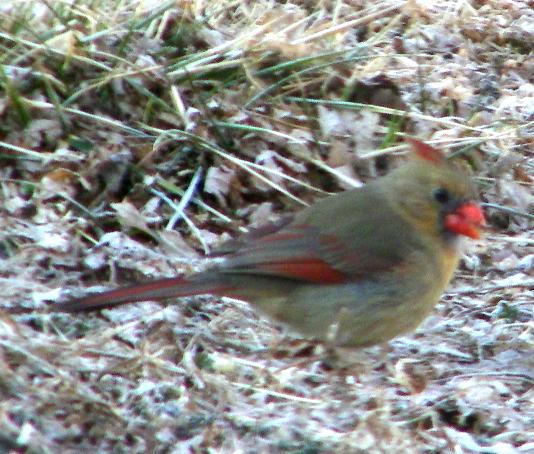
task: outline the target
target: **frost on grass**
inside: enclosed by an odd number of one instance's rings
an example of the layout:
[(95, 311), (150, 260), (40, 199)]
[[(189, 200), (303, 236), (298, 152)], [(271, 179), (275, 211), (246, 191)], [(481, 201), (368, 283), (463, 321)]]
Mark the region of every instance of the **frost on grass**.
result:
[[(533, 450), (533, 310), (534, 240), (532, 236), (533, 178), (533, 13), (528, 1), (458, 2), (449, 1), (317, 2), (226, 1), (208, 2), (46, 2), (29, 0), (0, 2), (0, 30), (4, 51), (0, 81), (2, 215), (0, 219), (0, 291), (3, 298), (0, 320), (0, 450), (38, 452), (472, 452), (525, 453)], [(47, 305), (70, 296), (145, 279), (185, 273), (203, 266), (202, 252), (214, 249), (221, 240), (282, 216), (328, 193), (361, 185), (398, 164), (403, 147), (394, 133), (416, 135), (464, 156), (476, 174), (490, 227), (483, 241), (469, 244), (453, 285), (418, 332), (392, 341), (387, 347), (358, 352), (358, 366), (338, 373), (319, 362), (316, 347), (264, 319), (243, 302), (209, 297), (188, 298), (169, 305), (147, 302), (80, 316), (49, 313)]]

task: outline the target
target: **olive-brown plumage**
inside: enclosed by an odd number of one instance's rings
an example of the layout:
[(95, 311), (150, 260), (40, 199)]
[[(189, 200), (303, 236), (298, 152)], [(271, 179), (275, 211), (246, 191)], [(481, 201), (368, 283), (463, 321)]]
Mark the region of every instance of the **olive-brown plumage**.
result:
[(88, 310), (136, 301), (155, 300), (208, 293), (238, 298), (249, 302), (273, 318), (308, 336), (313, 337), (333, 347), (363, 347), (383, 342), (405, 332), (415, 329), (436, 304), (452, 276), (459, 259), (459, 236), (477, 238), (484, 221), (481, 209), (474, 201), (470, 182), (461, 168), (446, 160), (441, 152), (417, 140), (409, 139), (413, 153), (410, 161), (384, 177), (374, 181), (361, 188), (327, 197), (284, 221), (266, 226), (228, 243), (221, 248), (222, 260), (217, 260), (211, 268), (192, 276), (164, 279), (98, 294), (56, 305), (57, 310), (72, 311)]

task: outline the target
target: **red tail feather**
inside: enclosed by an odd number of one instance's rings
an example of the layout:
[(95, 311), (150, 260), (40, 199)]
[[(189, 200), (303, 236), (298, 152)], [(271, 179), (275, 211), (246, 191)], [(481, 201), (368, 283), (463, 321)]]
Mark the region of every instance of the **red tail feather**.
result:
[(197, 280), (191, 280), (181, 277), (152, 281), (144, 284), (134, 285), (88, 296), (53, 305), (53, 309), (57, 311), (74, 312), (93, 310), (100, 308), (110, 307), (122, 304), (135, 302), (159, 300), (174, 297), (178, 298), (188, 296), (204, 294), (222, 294), (226, 291), (231, 290), (226, 286), (222, 285), (218, 282)]

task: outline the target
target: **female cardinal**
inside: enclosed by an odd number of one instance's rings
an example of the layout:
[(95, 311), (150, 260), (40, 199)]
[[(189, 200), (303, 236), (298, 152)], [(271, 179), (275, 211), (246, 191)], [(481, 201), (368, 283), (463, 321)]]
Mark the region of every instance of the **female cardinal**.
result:
[(408, 139), (412, 150), (412, 160), (385, 176), (357, 189), (327, 197), (284, 221), (266, 226), (228, 243), (221, 250), (222, 258), (205, 271), (185, 277), (163, 279), (97, 294), (55, 305), (58, 310), (73, 312), (94, 309), (132, 302), (204, 294), (227, 296), (250, 302), (263, 312), (304, 334), (316, 338), (331, 347), (362, 347), (381, 343), (415, 328), (436, 304), (454, 272), (459, 259), (459, 236), (478, 238), (485, 219), (482, 210), (471, 198), (472, 192), (467, 175), (436, 149), (415, 139)]

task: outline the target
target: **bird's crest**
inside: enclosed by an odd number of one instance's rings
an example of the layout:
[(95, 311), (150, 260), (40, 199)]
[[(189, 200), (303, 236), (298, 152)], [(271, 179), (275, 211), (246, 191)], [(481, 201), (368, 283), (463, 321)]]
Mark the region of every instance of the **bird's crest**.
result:
[(415, 156), (419, 158), (430, 162), (434, 164), (440, 164), (444, 162), (446, 158), (444, 154), (439, 150), (417, 139), (408, 137), (405, 139), (409, 144), (411, 149)]

